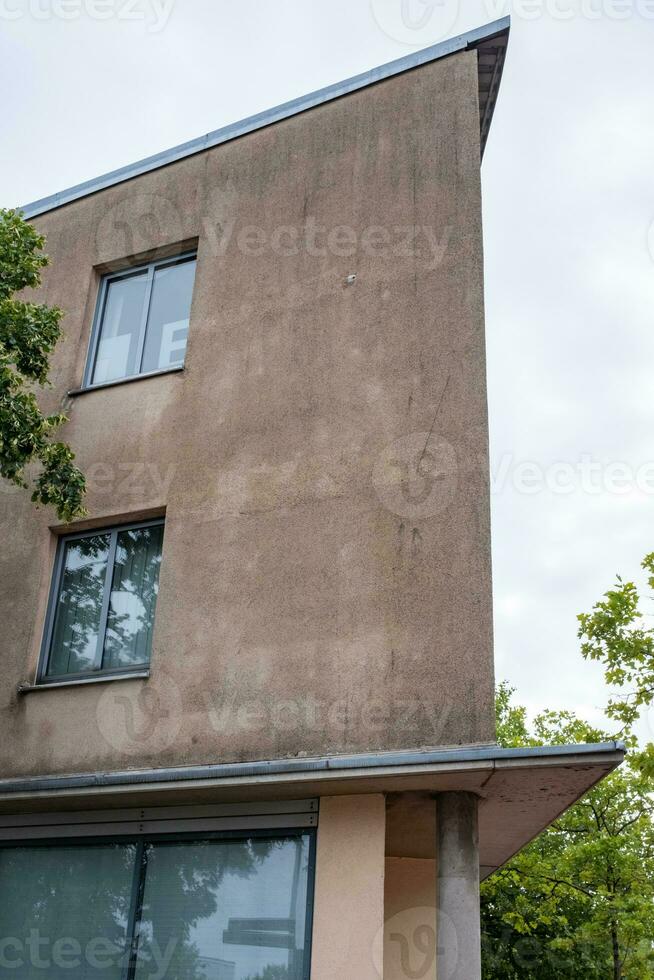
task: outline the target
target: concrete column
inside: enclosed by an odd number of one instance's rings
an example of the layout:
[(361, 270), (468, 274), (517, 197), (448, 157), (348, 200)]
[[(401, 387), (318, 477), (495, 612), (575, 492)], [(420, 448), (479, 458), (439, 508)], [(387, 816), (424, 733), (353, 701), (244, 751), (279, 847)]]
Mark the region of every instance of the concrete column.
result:
[(438, 891), (438, 927), (437, 980), (481, 980), (481, 957), (478, 822), (478, 799), (473, 793), (441, 793), (438, 797), (437, 843)]

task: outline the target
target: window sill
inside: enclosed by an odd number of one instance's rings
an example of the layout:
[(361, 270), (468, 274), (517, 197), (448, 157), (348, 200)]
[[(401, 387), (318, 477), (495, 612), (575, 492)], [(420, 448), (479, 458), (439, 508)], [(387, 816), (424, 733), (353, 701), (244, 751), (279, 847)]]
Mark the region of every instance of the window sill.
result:
[(36, 684), (23, 684), (18, 686), (18, 695), (23, 695), (66, 687), (83, 686), (110, 682), (148, 679), (151, 675), (149, 670), (122, 673), (106, 674), (81, 678), (46, 681), (42, 681)]
[(69, 390), (67, 394), (70, 397), (75, 397), (95, 391), (130, 383), (170, 374), (184, 371), (184, 364), (172, 367), (131, 376), (93, 385), (84, 386), (80, 388)]

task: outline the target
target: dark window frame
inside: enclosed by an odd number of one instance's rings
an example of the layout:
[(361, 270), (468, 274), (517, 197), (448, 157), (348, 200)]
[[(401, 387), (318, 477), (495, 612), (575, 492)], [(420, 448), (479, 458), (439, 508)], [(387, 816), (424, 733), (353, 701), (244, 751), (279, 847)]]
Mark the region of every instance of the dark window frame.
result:
[(165, 517), (160, 517), (136, 522), (108, 525), (59, 536), (52, 575), (36, 682), (38, 686), (59, 686), (72, 683), (86, 683), (97, 680), (123, 679), (130, 676), (142, 676), (150, 670), (150, 662), (132, 667), (119, 668), (113, 667), (104, 669), (100, 666), (81, 672), (47, 676), (51, 656), (54, 628), (64, 568), (66, 549), (69, 542), (102, 535), (110, 535), (110, 544), (108, 554), (98, 641), (98, 647), (103, 656), (108, 618), (110, 597), (113, 579), (117, 538), (121, 532), (159, 526), (165, 529)]
[[(181, 370), (185, 362), (153, 371), (143, 372), (142, 367), (152, 300), (155, 273), (160, 269), (183, 264), (193, 261), (197, 263), (198, 252), (196, 248), (182, 253), (157, 259), (104, 274), (101, 278), (89, 343), (81, 391), (91, 390), (138, 379)], [(135, 373), (111, 380), (94, 383), (92, 379), (96, 365), (110, 285), (114, 282), (125, 280), (142, 274), (147, 273), (146, 291), (139, 329), (137, 360), (139, 370)]]
[(136, 848), (128, 923), (127, 947), (131, 952), (123, 972), (123, 980), (133, 980), (137, 964), (138, 946), (138, 934), (148, 865), (144, 861), (145, 848), (149, 845), (199, 843), (217, 840), (246, 840), (255, 839), (288, 840), (307, 837), (309, 841), (309, 859), (307, 879), (307, 897), (305, 923), (305, 944), (302, 980), (310, 980), (311, 970), (316, 876), (317, 832), (315, 827), (290, 828), (269, 830), (230, 830), (197, 832), (125, 834), (99, 835), (95, 837), (65, 837), (49, 839), (37, 838), (0, 842), (0, 850), (6, 849), (72, 847), (97, 847), (115, 844), (134, 844)]

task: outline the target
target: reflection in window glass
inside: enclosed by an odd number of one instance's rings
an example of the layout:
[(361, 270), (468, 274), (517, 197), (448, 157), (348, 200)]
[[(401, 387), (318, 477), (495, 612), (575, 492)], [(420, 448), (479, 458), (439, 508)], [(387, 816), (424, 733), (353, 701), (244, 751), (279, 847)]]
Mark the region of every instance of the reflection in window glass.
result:
[(104, 277), (101, 289), (91, 359), (91, 367), (87, 370), (86, 383), (95, 385), (182, 366), (185, 358), (197, 258), (192, 255), (154, 262), (140, 269)]
[(309, 855), (308, 838), (278, 840), (214, 841), (149, 845), (135, 980), (150, 980), (163, 955), (168, 959), (165, 980), (270, 980), (300, 980), (304, 975), (306, 937), (305, 932)]
[(147, 270), (139, 274), (111, 281), (108, 284), (101, 331), (93, 374), (92, 383), (97, 384), (127, 377), (138, 373), (139, 340), (148, 279)]
[(93, 980), (123, 980), (128, 946), (128, 924), (135, 866), (136, 846), (112, 844), (103, 846), (39, 847), (19, 847), (0, 850), (0, 947), (4, 961), (1, 975), (19, 980)]
[(44, 680), (94, 673), (139, 670), (150, 662), (163, 542), (164, 521), (154, 521), (139, 525), (109, 529), (102, 533), (63, 539), (59, 546), (64, 556), (58, 561), (53, 587), (51, 620), (44, 641), (47, 659)]
[(154, 279), (141, 372), (145, 373), (184, 364), (196, 264), (194, 260), (157, 269), (154, 274)]
[(103, 666), (107, 668), (131, 667), (149, 663), (151, 654), (152, 634), (160, 570), (163, 533), (163, 525), (132, 529), (118, 533), (108, 617)]
[(55, 676), (81, 672), (93, 669), (97, 653), (110, 538), (107, 533), (68, 542), (65, 546), (64, 563), (56, 611), (51, 650), (47, 675)]

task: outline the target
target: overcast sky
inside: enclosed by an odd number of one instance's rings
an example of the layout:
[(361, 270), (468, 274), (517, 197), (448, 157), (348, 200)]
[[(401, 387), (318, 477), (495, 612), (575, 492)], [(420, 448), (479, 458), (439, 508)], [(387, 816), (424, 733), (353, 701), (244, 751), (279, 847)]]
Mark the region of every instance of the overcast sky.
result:
[[(0, 160), (0, 204), (23, 204), (512, 12), (513, 31), (502, 89), (483, 167), (489, 384), (492, 451), (497, 676), (510, 679), (530, 708), (570, 706), (595, 719), (605, 698), (601, 670), (580, 660), (575, 614), (590, 607), (619, 572), (634, 577), (643, 556), (654, 546), (654, 0), (380, 0), (0, 0), (0, 68), (3, 150)], [(654, 738), (654, 714), (642, 733)]]

